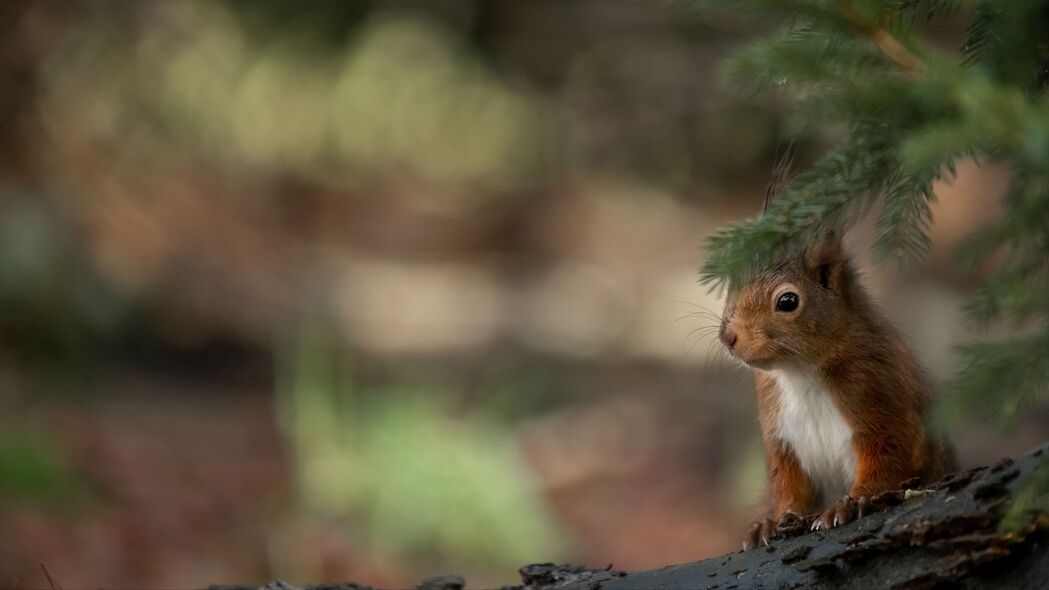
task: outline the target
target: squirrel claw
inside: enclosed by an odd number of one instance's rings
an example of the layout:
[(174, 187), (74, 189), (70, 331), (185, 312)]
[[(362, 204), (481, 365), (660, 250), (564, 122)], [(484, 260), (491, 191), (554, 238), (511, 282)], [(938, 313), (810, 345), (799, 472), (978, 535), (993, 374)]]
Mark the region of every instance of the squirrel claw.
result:
[(857, 508), (857, 512), (856, 517), (858, 519), (863, 517), (871, 512), (871, 506), (869, 498), (866, 496), (860, 496), (856, 501)]
[(768, 518), (764, 518), (753, 522), (744, 539), (742, 545), (743, 551), (762, 545), (769, 546), (769, 539), (775, 536), (779, 532), (776, 522)]
[(805, 523), (805, 519), (796, 512), (788, 509), (781, 514), (778, 520), (767, 518), (757, 520), (752, 523), (742, 543), (743, 552), (758, 546), (769, 546), (773, 538), (778, 536), (787, 535), (801, 531)]
[(847, 524), (869, 512), (870, 508), (869, 500), (865, 497), (854, 499), (847, 495), (836, 501), (816, 518), (812, 526), (812, 530), (829, 529)]

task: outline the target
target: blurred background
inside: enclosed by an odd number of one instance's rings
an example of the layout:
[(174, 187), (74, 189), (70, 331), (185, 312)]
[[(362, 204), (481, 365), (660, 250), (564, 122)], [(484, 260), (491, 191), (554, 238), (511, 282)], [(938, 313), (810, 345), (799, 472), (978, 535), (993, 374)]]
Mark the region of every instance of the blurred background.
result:
[[(473, 587), (511, 583), (525, 562), (562, 561), (637, 570), (734, 551), (761, 497), (764, 475), (749, 375), (720, 356), (708, 312), (720, 312), (721, 300), (696, 282), (703, 238), (722, 224), (756, 214), (783, 137), (777, 105), (733, 95), (717, 82), (716, 63), (757, 30), (667, 2), (437, 0), (353, 2), (10, 0), (0, 4), (0, 587), (47, 588), (41, 563), (63, 588), (185, 588), (227, 583), (346, 581), (407, 588), (428, 574), (461, 573)], [(863, 265), (867, 281), (940, 384), (953, 372), (951, 346), (970, 338), (959, 310), (971, 285), (952, 270), (951, 255), (962, 237), (995, 216), (1006, 174), (993, 166), (964, 164), (955, 183), (941, 186), (929, 260), (900, 269)], [(977, 422), (953, 425), (962, 462), (969, 466), (1026, 450), (1049, 435), (1045, 412), (1028, 415), (1008, 433)], [(834, 140), (832, 133), (800, 142), (802, 163)], [(849, 237), (862, 262), (870, 230), (860, 226)], [(936, 34), (950, 47), (961, 38), (961, 22)]]

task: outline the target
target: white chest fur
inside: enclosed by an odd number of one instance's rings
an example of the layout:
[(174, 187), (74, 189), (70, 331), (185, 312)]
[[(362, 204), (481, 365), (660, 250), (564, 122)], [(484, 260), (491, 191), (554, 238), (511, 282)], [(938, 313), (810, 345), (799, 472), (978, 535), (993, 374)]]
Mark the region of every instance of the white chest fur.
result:
[(773, 370), (772, 374), (778, 383), (782, 395), (777, 426), (779, 438), (791, 446), (800, 463), (824, 501), (836, 498), (848, 492), (856, 477), (857, 461), (852, 445), (852, 430), (836, 406), (829, 393), (816, 375), (788, 370)]

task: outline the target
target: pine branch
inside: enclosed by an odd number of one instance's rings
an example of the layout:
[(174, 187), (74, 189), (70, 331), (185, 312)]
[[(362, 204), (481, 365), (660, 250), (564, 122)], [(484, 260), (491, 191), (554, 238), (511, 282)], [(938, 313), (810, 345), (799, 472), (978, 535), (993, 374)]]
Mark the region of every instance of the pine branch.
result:
[(957, 12), (961, 5), (961, 0), (898, 0), (895, 4), (895, 11), (901, 15), (913, 18), (917, 17), (920, 13), (924, 13), (925, 20), (932, 20), (949, 16)]
[(933, 178), (903, 178), (889, 182), (890, 187), (885, 194), (881, 212), (877, 222), (874, 252), (877, 260), (881, 261), (893, 258), (901, 261), (909, 258), (914, 259), (925, 255), (931, 243), (927, 231), (932, 222), (932, 211), (930, 205), (936, 199), (931, 186)]
[(868, 211), (873, 191), (877, 191), (887, 176), (893, 161), (891, 152), (876, 139), (857, 133), (854, 137), (823, 157), (810, 169), (798, 175), (783, 194), (772, 201), (763, 215), (722, 230), (707, 240), (708, 253), (701, 272), (701, 281), (713, 288), (738, 285), (746, 278), (782, 254), (784, 248), (823, 226), (840, 226), (848, 224)]
[(927, 69), (924, 62), (916, 56), (900, 41), (875, 19), (866, 17), (852, 0), (837, 0), (845, 17), (855, 29), (872, 41), (882, 53), (908, 74), (923, 75)]
[[(834, 124), (846, 130), (844, 139), (810, 169), (800, 173), (762, 215), (726, 228), (707, 240), (708, 256), (701, 270), (702, 281), (712, 287), (736, 286), (822, 226), (847, 227), (863, 217), (875, 204), (881, 204), (873, 250), (878, 259), (919, 257), (929, 248), (928, 228), (932, 221), (933, 182), (945, 175), (952, 177), (956, 160), (967, 157), (1006, 163), (1014, 172), (1003, 218), (972, 238), (959, 259), (969, 268), (995, 254), (998, 267), (965, 309), (978, 326), (1005, 320), (1023, 328), (1015, 339), (970, 345), (958, 351), (966, 367), (953, 384), (958, 407), (1008, 417), (1026, 404), (1045, 398), (1049, 363), (1030, 351), (1049, 350), (1049, 140), (1049, 17), (1049, 0), (978, 1), (961, 59), (934, 51), (909, 28), (916, 17), (941, 18), (957, 10), (959, 2), (948, 0), (890, 0), (776, 3), (771, 0), (753, 0), (736, 4), (764, 8), (787, 23), (787, 32), (756, 41), (727, 62), (723, 73), (740, 87), (777, 92), (790, 104), (791, 123), (800, 131), (817, 132)], [(786, 4), (799, 8), (800, 18), (782, 13)]]
[(951, 389), (951, 396), (946, 399), (944, 411), (951, 415), (965, 414), (980, 419), (992, 420), (1005, 424), (1011, 424), (1025, 411), (1037, 402), (1046, 402), (1049, 385), (1049, 357), (1044, 352), (1049, 349), (1049, 333), (1043, 332), (1032, 335), (994, 342), (982, 342), (958, 347), (957, 351), (962, 361), (962, 367)]

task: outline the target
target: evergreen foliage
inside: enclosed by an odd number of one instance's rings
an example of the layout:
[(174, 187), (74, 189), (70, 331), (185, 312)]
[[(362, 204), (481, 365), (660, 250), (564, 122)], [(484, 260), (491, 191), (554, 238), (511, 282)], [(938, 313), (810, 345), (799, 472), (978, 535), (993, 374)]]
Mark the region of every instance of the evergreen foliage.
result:
[[(702, 280), (713, 287), (733, 286), (769, 262), (786, 244), (799, 243), (822, 225), (844, 229), (876, 209), (875, 258), (903, 260), (923, 255), (927, 249), (934, 180), (953, 177), (955, 164), (961, 157), (1006, 164), (1011, 174), (1002, 217), (970, 239), (957, 258), (967, 272), (982, 262), (994, 270), (966, 309), (976, 326), (1005, 325), (1012, 337), (959, 347), (961, 369), (953, 385), (949, 408), (1008, 420), (1033, 403), (1046, 400), (1049, 387), (1049, 96), (1049, 0), (986, 0), (977, 2), (918, 0), (743, 0), (709, 3), (773, 20), (776, 32), (751, 43), (724, 63), (725, 78), (741, 89), (774, 94), (788, 105), (788, 129), (794, 134), (833, 131), (840, 142), (790, 182), (762, 215), (724, 229), (707, 240), (709, 255), (701, 271)], [(924, 31), (941, 19), (968, 19), (967, 39), (956, 51), (936, 46)]]

